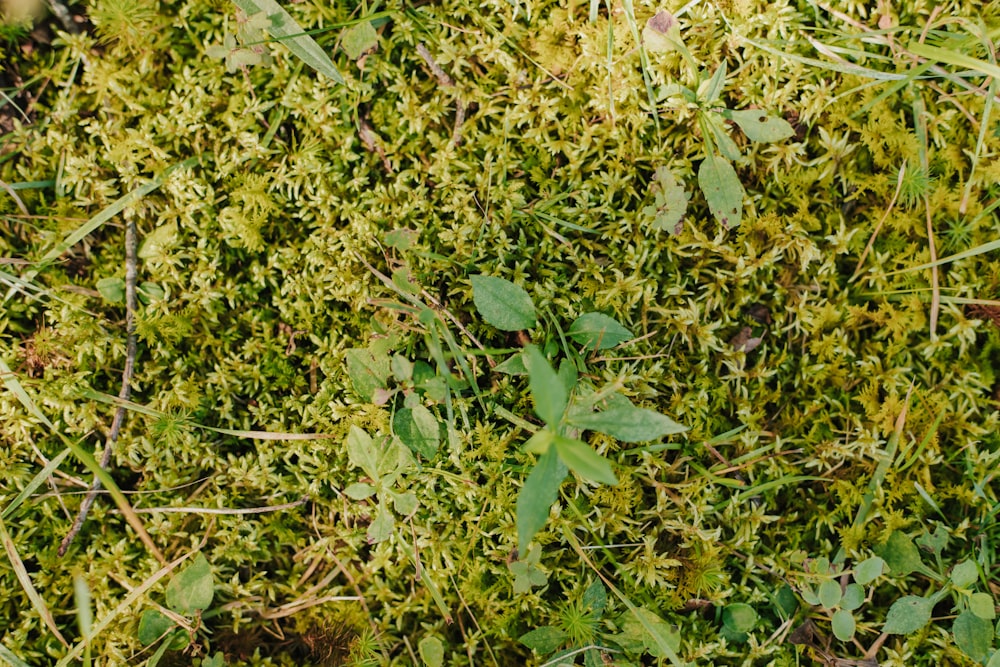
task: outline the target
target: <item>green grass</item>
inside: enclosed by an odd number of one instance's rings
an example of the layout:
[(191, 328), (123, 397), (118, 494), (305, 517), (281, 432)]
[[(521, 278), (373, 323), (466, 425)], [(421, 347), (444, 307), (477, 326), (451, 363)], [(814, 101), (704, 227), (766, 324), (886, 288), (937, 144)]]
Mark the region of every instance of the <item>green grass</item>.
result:
[[(481, 665), (798, 665), (871, 658), (883, 665), (1000, 665), (994, 616), (999, 504), (993, 481), (1000, 456), (1000, 285), (995, 57), (998, 9), (953, 1), (937, 10), (897, 1), (887, 17), (861, 3), (632, 3), (450, 0), (413, 5), (304, 3), (216, 3), (188, 0), (148, 13), (129, 0), (70, 5), (94, 26), (74, 35), (3, 29), (13, 57), (0, 63), (0, 517), (0, 662), (15, 665)], [(57, 554), (96, 473), (105, 487), (65, 557)], [(128, 309), (138, 343), (129, 401), (119, 400), (128, 354)], [(673, 12), (680, 29), (653, 45), (647, 24), (661, 10)], [(96, 462), (118, 410), (125, 412), (109, 470)], [(133, 286), (125, 226), (139, 231)], [(736, 177), (702, 175), (709, 155)], [(740, 208), (741, 223), (728, 230), (715, 214)]]

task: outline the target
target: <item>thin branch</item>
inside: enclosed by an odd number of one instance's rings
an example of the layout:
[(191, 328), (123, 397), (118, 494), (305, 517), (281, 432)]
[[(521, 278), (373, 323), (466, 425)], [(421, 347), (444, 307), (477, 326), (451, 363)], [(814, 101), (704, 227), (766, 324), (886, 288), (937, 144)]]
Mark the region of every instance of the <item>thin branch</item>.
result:
[[(137, 237), (135, 221), (127, 220), (125, 232), (126, 258), (125, 292), (126, 312), (126, 332), (127, 338), (126, 357), (119, 397), (122, 401), (128, 401), (130, 397), (132, 380), (137, 349), (135, 314), (137, 301)], [(99, 479), (95, 476), (88, 493), (81, 504), (76, 520), (62, 542), (58, 551), (59, 555), (63, 556), (82, 527), (102, 485)], [(114, 416), (111, 429), (100, 460), (100, 467), (106, 470), (109, 466), (114, 447), (117, 441), (126, 411), (125, 405), (119, 405)]]

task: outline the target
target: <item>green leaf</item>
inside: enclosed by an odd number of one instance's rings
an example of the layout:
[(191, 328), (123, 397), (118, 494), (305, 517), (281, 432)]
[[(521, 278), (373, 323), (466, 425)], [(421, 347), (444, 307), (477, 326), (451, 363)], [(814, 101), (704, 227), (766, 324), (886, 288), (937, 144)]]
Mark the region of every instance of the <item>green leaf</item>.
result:
[(982, 592), (978, 592), (971, 595), (969, 601), (969, 609), (975, 614), (982, 619), (991, 620), (996, 617), (996, 610), (994, 600), (990, 594)]
[(548, 451), (557, 436), (554, 431), (548, 428), (544, 428), (537, 431), (524, 445), (524, 451), (536, 454), (541, 455)]
[(727, 71), (727, 63), (723, 59), (719, 66), (716, 70), (711, 78), (701, 83), (698, 89), (698, 98), (702, 101), (702, 105), (706, 107), (714, 104), (719, 98), (724, 87)]
[(1000, 650), (993, 652), (988, 663), (987, 663), (986, 667), (1000, 667)]
[(842, 592), (840, 584), (837, 580), (828, 580), (822, 582), (818, 590), (818, 594), (821, 605), (827, 609), (831, 609), (839, 605), (842, 597)]
[(388, 354), (365, 348), (352, 348), (345, 352), (347, 371), (353, 386), (359, 397), (367, 401), (372, 401), (377, 390), (387, 388), (391, 372), (391, 362)]
[(478, 312), (489, 324), (503, 331), (518, 331), (533, 328), (537, 322), (535, 308), (530, 296), (524, 289), (505, 279), (483, 275), (472, 275), (470, 279), (473, 287), (473, 299)]
[(420, 404), (412, 408), (404, 408), (397, 411), (393, 418), (393, 430), (403, 443), (415, 453), (426, 459), (432, 458), (437, 452), (440, 442), (440, 424), (434, 415), (425, 407)]
[(544, 626), (531, 631), (521, 636), (518, 641), (535, 651), (541, 655), (546, 655), (558, 649), (568, 638), (568, 634), (563, 630), (559, 628), (551, 626)]
[(370, 524), (367, 531), (366, 536), (367, 541), (372, 544), (383, 542), (391, 537), (395, 524), (395, 520), (388, 508), (380, 502), (376, 515)]
[(842, 641), (848, 641), (853, 638), (856, 628), (856, 622), (853, 615), (850, 611), (844, 609), (840, 609), (833, 614), (832, 621), (832, 629), (835, 636)]
[(921, 569), (923, 565), (918, 548), (908, 535), (899, 531), (895, 531), (890, 536), (887, 542), (882, 549), (881, 555), (889, 569), (894, 575), (902, 576)]
[(860, 563), (855, 567), (854, 576), (855, 581), (861, 585), (867, 585), (883, 574), (886, 564), (884, 560), (877, 556), (873, 556)]
[(137, 637), (142, 645), (147, 646), (151, 645), (164, 636), (176, 625), (173, 621), (157, 610), (153, 609), (145, 609), (141, 615), (137, 633)]
[(686, 212), (690, 196), (678, 182), (671, 170), (664, 165), (656, 169), (653, 182), (649, 185), (649, 190), (653, 197), (655, 204), (643, 208), (643, 213), (646, 218), (651, 219), (653, 228), (657, 230), (664, 230), (672, 234), (679, 234), (683, 227), (683, 217)]
[(125, 296), (125, 283), (123, 279), (114, 277), (107, 277), (99, 280), (96, 285), (96, 289), (103, 299), (110, 303), (120, 303), (124, 302)]
[(350, 428), (347, 440), (347, 448), (349, 461), (356, 467), (361, 468), (372, 480), (378, 480), (380, 476), (378, 468), (378, 452), (372, 439), (366, 432), (353, 424)]
[(581, 315), (571, 324), (567, 332), (569, 336), (588, 350), (600, 350), (612, 348), (634, 337), (632, 333), (613, 318), (601, 313), (594, 312)]
[(767, 143), (781, 141), (794, 135), (794, 128), (782, 118), (768, 115), (763, 110), (743, 110), (739, 111), (725, 111), (725, 117), (735, 122), (751, 141)]
[(520, 553), (526, 553), (531, 540), (547, 521), (550, 509), (558, 495), (558, 490), (567, 473), (566, 465), (560, 460), (555, 448), (551, 448), (541, 456), (529, 475), (518, 495), (516, 510), (516, 518), (518, 537), (518, 548)]
[(370, 21), (365, 21), (347, 28), (343, 31), (341, 45), (345, 52), (351, 60), (357, 60), (363, 55), (376, 48), (378, 44), (378, 35)]
[(668, 52), (676, 49), (681, 41), (679, 23), (675, 17), (666, 11), (662, 10), (648, 20), (642, 32), (642, 42), (647, 50), (654, 53)]
[(579, 440), (568, 438), (557, 434), (554, 440), (555, 449), (568, 468), (587, 480), (610, 485), (617, 485), (618, 481), (612, 469), (610, 461), (597, 453), (585, 443)]
[(525, 368), (523, 355), (519, 353), (513, 355), (493, 368), (493, 372), (516, 376), (527, 374), (527, 369)]
[(144, 238), (137, 252), (137, 256), (142, 259), (150, 259), (159, 257), (166, 253), (177, 242), (178, 232), (178, 226), (176, 222), (169, 222), (156, 228)]
[(742, 217), (742, 202), (744, 195), (744, 190), (732, 165), (725, 158), (715, 155), (710, 155), (703, 160), (699, 168), (698, 178), (700, 187), (708, 203), (710, 210), (715, 218), (728, 229), (739, 225)]
[(734, 633), (740, 634), (749, 633), (756, 626), (758, 619), (758, 615), (754, 608), (749, 605), (742, 603), (735, 603), (726, 606), (723, 610), (722, 618), (724, 626)]
[(190, 615), (197, 611), (204, 611), (210, 606), (214, 595), (214, 581), (210, 565), (202, 553), (198, 553), (189, 565), (172, 577), (166, 588), (166, 601), (169, 608), (179, 614)]
[(595, 579), (586, 590), (582, 597), (582, 602), (585, 608), (590, 609), (599, 618), (607, 606), (607, 593), (603, 584), (599, 579)]
[(992, 648), (992, 641), (993, 627), (991, 622), (981, 618), (967, 609), (959, 614), (952, 627), (956, 645), (971, 658), (980, 663), (985, 663), (990, 656), (990, 652)]
[(548, 575), (539, 568), (540, 562), (541, 548), (536, 544), (532, 544), (526, 555), (519, 560), (510, 563), (509, 568), (515, 579), (513, 586), (513, 592), (517, 595), (529, 592), (532, 587), (545, 585), (548, 580)]
[(866, 597), (864, 588), (860, 585), (856, 583), (851, 583), (846, 586), (842, 597), (839, 604), (842, 609), (849, 611), (853, 611), (861, 607), (865, 601)]
[(353, 483), (344, 489), (344, 494), (355, 500), (362, 500), (372, 496), (376, 491), (374, 487), (366, 483)]
[(741, 154), (739, 148), (736, 143), (731, 137), (725, 124), (721, 116), (715, 112), (702, 112), (702, 117), (720, 151), (721, 155), (728, 160), (735, 162), (741, 160)]
[(439, 638), (431, 636), (425, 636), (418, 644), (418, 651), (421, 659), (426, 667), (442, 667), (444, 663), (444, 646)]
[(534, 344), (530, 344), (522, 351), (524, 364), (529, 374), (529, 386), (535, 405), (535, 412), (545, 423), (554, 426), (559, 423), (568, 403), (568, 393), (559, 377), (538, 348)]
[(406, 492), (404, 493), (391, 493), (394, 509), (397, 513), (405, 518), (414, 514), (418, 508), (419, 502), (414, 492)]
[(966, 559), (954, 567), (950, 575), (950, 580), (953, 585), (958, 588), (966, 588), (977, 581), (979, 576), (978, 568), (975, 562), (969, 559)]
[(929, 599), (917, 596), (904, 596), (893, 603), (887, 614), (886, 621), (883, 627), (883, 632), (890, 634), (910, 634), (924, 627), (930, 622), (933, 606), (933, 602)]
[(270, 25), (267, 29), (271, 37), (282, 42), (292, 53), (314, 70), (339, 84), (346, 83), (343, 78), (323, 48), (296, 23), (292, 17), (274, 0), (234, 0), (235, 4), (249, 17), (264, 11), (270, 21)]
[(666, 416), (651, 410), (630, 406), (632, 407), (617, 407), (596, 413), (573, 413), (569, 420), (572, 425), (585, 430), (594, 430), (611, 436), (622, 442), (639, 442), (657, 439), (667, 435), (685, 432), (688, 428), (678, 424)]
[(619, 620), (619, 625), (622, 630), (622, 634), (615, 637), (616, 641), (620, 638), (624, 644), (637, 645), (654, 657), (663, 658), (667, 656), (661, 645), (673, 651), (675, 654), (681, 650), (681, 639), (679, 630), (668, 624), (654, 612), (644, 607), (638, 607), (624, 613)]

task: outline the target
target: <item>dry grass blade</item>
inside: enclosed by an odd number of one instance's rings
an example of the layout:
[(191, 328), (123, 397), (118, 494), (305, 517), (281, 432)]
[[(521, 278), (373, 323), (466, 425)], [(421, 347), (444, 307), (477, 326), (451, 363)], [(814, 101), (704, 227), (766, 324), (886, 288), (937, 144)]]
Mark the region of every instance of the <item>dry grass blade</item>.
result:
[(16, 550), (16, 546), (8, 532), (2, 519), (0, 519), (0, 539), (10, 561), (16, 577), (35, 610), (52, 633), (63, 645), (69, 648), (69, 644), (59, 631), (54, 619), (46, 604), (35, 588), (25, 567)]
[(117, 618), (127, 610), (159, 581), (168, 575), (187, 559), (197, 553), (198, 548), (164, 565), (140, 585), (132, 589), (118, 605), (94, 624), (90, 633), (81, 639), (66, 656), (59, 660), (56, 667), (66, 667), (76, 661), (83, 652), (86, 646), (92, 644), (95, 638)]
[(865, 260), (872, 249), (875, 241), (884, 224), (894, 207), (902, 188), (907, 165), (905, 161), (901, 165), (897, 181), (897, 187), (887, 208), (875, 228), (861, 256), (858, 261), (856, 268), (848, 282), (853, 282), (857, 278), (861, 271)]

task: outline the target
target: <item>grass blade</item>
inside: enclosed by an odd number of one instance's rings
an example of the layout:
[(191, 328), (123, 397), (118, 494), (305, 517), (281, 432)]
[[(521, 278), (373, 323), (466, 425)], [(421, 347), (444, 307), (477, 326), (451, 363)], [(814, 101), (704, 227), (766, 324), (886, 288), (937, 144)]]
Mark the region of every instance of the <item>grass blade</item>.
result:
[(274, 0), (234, 0), (235, 4), (249, 16), (264, 12), (271, 21), (268, 33), (275, 39), (281, 42), (297, 57), (314, 70), (339, 84), (345, 84), (345, 80), (322, 47), (297, 24), (290, 14), (286, 11)]
[(4, 522), (0, 518), (0, 538), (18, 580), (33, 606), (45, 624), (53, 634), (65, 647), (70, 648), (69, 644), (59, 631), (54, 619), (43, 600), (35, 588), (25, 567), (16, 550), (16, 546), (6, 529)]
[(29, 483), (11, 502), (3, 511), (0, 515), (0, 519), (7, 518), (29, 497), (38, 489), (59, 466), (62, 462), (70, 453), (70, 449), (65, 449), (52, 459), (49, 462), (41, 471), (35, 475)]

